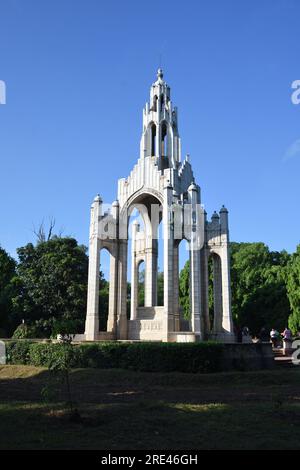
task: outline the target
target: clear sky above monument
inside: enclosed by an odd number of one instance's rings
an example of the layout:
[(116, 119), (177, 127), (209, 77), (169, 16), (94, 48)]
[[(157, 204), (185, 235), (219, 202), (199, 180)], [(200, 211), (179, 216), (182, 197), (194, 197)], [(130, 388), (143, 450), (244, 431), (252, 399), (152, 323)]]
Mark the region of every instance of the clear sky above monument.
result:
[(14, 256), (16, 248), (35, 239), (31, 228), (50, 217), (55, 217), (58, 229), (62, 227), (65, 234), (75, 236), (81, 243), (88, 244), (89, 208), (95, 194), (100, 193), (105, 202), (112, 202), (117, 196), (117, 179), (128, 175), (139, 155), (143, 105), (149, 97), (149, 87), (155, 79), (158, 66), (162, 64), (165, 79), (171, 87), (173, 103), (179, 107), (179, 125), (183, 154), (189, 153), (196, 178), (202, 189), (202, 199), (209, 215), (224, 204), (228, 207), (232, 241), (263, 241), (273, 249), (293, 251), (300, 240), (299, 195), (300, 145), (300, 107), (291, 103), (291, 83), (300, 77), (299, 58), (300, 54), (299, 25), (300, 4), (297, 0), (193, 1), (182, 2), (165, 0), (160, 2), (77, 0), (2, 0), (0, 7), (0, 79), (6, 83), (6, 105), (0, 105), (0, 156), (1, 168), (0, 203), (0, 244)]

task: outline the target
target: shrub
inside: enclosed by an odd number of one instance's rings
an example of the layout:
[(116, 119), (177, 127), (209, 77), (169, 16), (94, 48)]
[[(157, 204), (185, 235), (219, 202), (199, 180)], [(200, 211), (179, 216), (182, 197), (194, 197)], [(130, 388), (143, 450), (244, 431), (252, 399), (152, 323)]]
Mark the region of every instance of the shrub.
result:
[(26, 364), (30, 363), (29, 354), (30, 348), (33, 344), (29, 341), (26, 340), (22, 341), (11, 341), (6, 343), (6, 347), (7, 363), (14, 364)]
[(173, 371), (188, 372), (214, 372), (220, 370), (221, 357), (223, 348), (221, 344), (210, 342), (201, 343), (136, 343), (128, 344), (127, 350), (121, 359), (121, 367), (135, 370), (157, 372), (169, 372)]
[[(128, 369), (151, 372), (170, 372), (174, 371), (185, 372), (216, 372), (220, 370), (223, 350), (223, 345), (215, 342), (191, 343), (129, 343), (104, 342), (100, 343), (74, 345), (68, 349), (68, 363), (73, 367), (88, 367), (105, 369), (114, 368)], [(63, 344), (45, 343), (33, 343), (25, 340), (7, 343), (8, 362), (12, 364), (31, 364), (35, 366), (53, 368), (60, 364), (66, 353), (66, 349)]]
[(60, 363), (67, 351), (68, 356), (67, 360), (71, 367), (116, 368), (130, 369), (138, 371), (163, 372), (179, 371), (184, 372), (215, 372), (220, 370), (223, 348), (222, 344), (213, 342), (193, 343), (129, 343), (107, 342), (88, 344), (74, 345), (67, 350), (63, 344), (43, 343), (33, 343), (23, 341), (13, 343), (9, 345), (10, 362), (28, 364), (53, 368)]
[(103, 343), (83, 344), (78, 346), (80, 362), (81, 367), (106, 368), (121, 368), (121, 360), (128, 346), (128, 343), (104, 342)]
[(13, 334), (12, 338), (15, 339), (26, 339), (39, 338), (43, 337), (43, 336), (40, 329), (37, 325), (33, 325), (22, 323), (16, 329)]
[(59, 365), (62, 359), (66, 360), (70, 363), (71, 367), (76, 367), (80, 366), (80, 362), (77, 357), (78, 356), (78, 352), (77, 348), (73, 347), (68, 348), (67, 353), (69, 358), (66, 358), (66, 349), (64, 344), (42, 343), (31, 343), (29, 351), (29, 361), (30, 365), (46, 367), (54, 369)]

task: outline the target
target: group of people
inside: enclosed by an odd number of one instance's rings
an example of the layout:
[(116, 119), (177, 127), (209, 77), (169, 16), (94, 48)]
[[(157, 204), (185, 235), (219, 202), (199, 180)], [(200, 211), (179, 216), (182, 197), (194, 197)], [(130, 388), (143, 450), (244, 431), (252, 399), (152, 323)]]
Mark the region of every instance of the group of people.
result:
[(266, 342), (271, 341), (274, 348), (280, 348), (282, 347), (282, 343), (287, 344), (287, 343), (291, 343), (293, 339), (293, 336), (291, 331), (287, 326), (281, 334), (277, 329), (273, 328), (269, 332), (264, 326), (260, 331), (258, 338), (260, 342)]
[[(271, 329), (271, 331), (264, 327), (260, 330), (258, 337), (258, 342), (269, 342), (271, 341), (274, 348), (278, 348), (282, 347), (282, 342), (284, 346), (285, 344), (293, 342), (293, 336), (291, 331), (287, 326), (282, 333), (281, 333), (274, 328)], [(248, 343), (252, 342), (252, 337), (248, 327), (246, 326), (242, 328), (236, 328), (236, 332), (237, 342), (244, 343)]]
[(281, 334), (274, 328), (270, 331), (270, 339), (274, 348), (280, 348), (282, 344), (282, 341), (286, 343), (291, 343), (293, 339), (293, 336), (291, 331), (287, 326)]

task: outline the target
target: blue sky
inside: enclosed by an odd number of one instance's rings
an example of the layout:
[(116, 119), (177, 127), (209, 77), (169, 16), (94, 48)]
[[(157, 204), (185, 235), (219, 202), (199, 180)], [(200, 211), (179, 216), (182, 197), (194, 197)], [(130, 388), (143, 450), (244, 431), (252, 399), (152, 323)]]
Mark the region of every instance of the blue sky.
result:
[(116, 199), (118, 178), (127, 176), (138, 157), (142, 120), (142, 109), (149, 95), (149, 88), (155, 77), (160, 60), (171, 89), (173, 103), (179, 107), (179, 125), (183, 154), (190, 153), (196, 179), (202, 189), (202, 199), (209, 214), (225, 204), (230, 212), (231, 239), (237, 241), (263, 241), (273, 249), (293, 251), (300, 240), (299, 195), (300, 145), (300, 107), (291, 103), (292, 82), (300, 78), (300, 39), (299, 26), (300, 2), (296, 0), (201, 0), (144, 2), (140, 1), (64, 0), (0, 0), (0, 79), (5, 81), (7, 89), (7, 104), (0, 106), (0, 245), (14, 256), (16, 248), (34, 240), (32, 228), (54, 216), (58, 229), (63, 228), (64, 234), (76, 237), (80, 243), (88, 244), (89, 206), (95, 195), (99, 192), (106, 203)]

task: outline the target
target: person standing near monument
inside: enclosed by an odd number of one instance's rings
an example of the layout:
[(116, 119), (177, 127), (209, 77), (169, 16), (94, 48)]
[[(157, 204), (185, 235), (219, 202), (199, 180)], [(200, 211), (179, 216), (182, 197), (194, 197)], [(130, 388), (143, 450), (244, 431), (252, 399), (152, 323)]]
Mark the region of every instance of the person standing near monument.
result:
[(273, 327), (270, 333), (270, 337), (272, 342), (273, 348), (276, 348), (278, 345), (280, 335), (278, 331), (275, 329)]

